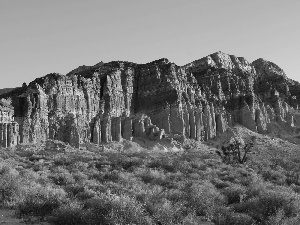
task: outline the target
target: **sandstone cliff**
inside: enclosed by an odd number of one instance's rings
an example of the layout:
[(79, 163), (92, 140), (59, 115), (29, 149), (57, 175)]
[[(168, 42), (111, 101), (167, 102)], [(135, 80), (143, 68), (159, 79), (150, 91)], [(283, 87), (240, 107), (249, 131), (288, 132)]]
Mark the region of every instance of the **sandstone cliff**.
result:
[(1, 131), (9, 138), (10, 145), (20, 143), (34, 143), (51, 139), (63, 141), (77, 147), (83, 142), (92, 142), (97, 144), (139, 137), (157, 140), (170, 136), (178, 135), (182, 137), (205, 141), (216, 137), (235, 123), (239, 123), (256, 132), (267, 133), (270, 122), (285, 123), (295, 126), (294, 114), (298, 107), (300, 95), (300, 84), (288, 79), (283, 70), (273, 63), (260, 59), (250, 63), (244, 58), (218, 52), (180, 67), (164, 58), (145, 64), (139, 64), (118, 61), (107, 63), (99, 63), (94, 66), (82, 66), (65, 75), (53, 73), (37, 79), (29, 84), (5, 94), (0, 97), (13, 99), (11, 105), (1, 108), (0, 112), (14, 116), (14, 122), (0, 121), (0, 140), (4, 140)]

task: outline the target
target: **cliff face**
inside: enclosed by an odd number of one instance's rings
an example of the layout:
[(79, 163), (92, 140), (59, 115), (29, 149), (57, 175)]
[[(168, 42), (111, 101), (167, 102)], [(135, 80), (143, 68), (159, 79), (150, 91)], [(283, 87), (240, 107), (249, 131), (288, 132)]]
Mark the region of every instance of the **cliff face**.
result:
[(296, 109), (300, 98), (300, 84), (288, 79), (283, 71), (277, 65), (259, 58), (251, 64), (243, 58), (218, 52), (181, 67), (171, 63), (166, 59), (162, 59), (146, 64), (137, 64), (126, 62), (120, 62), (100, 63), (90, 67), (83, 66), (72, 71), (66, 75), (52, 74), (37, 79), (28, 85), (5, 94), (1, 97), (11, 97), (15, 123), (21, 128), (16, 133), (20, 136), (18, 143), (33, 143), (53, 139), (67, 142), (76, 147), (81, 143), (90, 141), (98, 144), (103, 142), (118, 141), (135, 137), (142, 137), (154, 140), (161, 139), (167, 136), (177, 135), (198, 140), (207, 140), (217, 136), (235, 123), (239, 123), (254, 131), (262, 133), (268, 132), (268, 125), (272, 122), (288, 123), (294, 126), (293, 113)]
[(10, 99), (6, 100), (7, 99), (0, 99), (0, 147), (7, 147), (15, 145), (19, 143), (19, 127), (18, 123), (15, 122), (13, 117), (14, 111), (10, 104), (11, 104)]

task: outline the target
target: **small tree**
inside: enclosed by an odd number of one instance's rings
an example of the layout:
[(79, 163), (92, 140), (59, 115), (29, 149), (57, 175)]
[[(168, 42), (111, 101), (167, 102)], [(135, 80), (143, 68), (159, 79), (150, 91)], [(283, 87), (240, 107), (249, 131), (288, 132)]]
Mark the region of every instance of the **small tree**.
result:
[(238, 140), (236, 140), (228, 146), (222, 146), (221, 148), (222, 152), (218, 151), (216, 151), (218, 155), (222, 158), (223, 162), (232, 164), (233, 163), (238, 163), (242, 164), (246, 162), (247, 160), (247, 155), (251, 150), (251, 149), (254, 145), (251, 141), (243, 146), (241, 144)]

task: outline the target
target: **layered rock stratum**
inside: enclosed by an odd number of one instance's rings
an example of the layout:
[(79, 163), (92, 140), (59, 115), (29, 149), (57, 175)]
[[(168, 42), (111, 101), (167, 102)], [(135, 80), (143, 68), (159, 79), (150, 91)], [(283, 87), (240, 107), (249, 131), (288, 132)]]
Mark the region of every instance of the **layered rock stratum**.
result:
[(66, 75), (52, 73), (31, 82), (28, 86), (24, 85), (0, 96), (0, 145), (7, 147), (22, 143), (35, 143), (51, 139), (66, 142), (77, 148), (81, 143), (90, 142), (97, 144), (126, 139), (130, 140), (134, 137), (146, 138), (152, 140), (158, 140), (168, 137), (181, 137), (204, 141), (218, 137), (234, 124), (238, 123), (255, 132), (264, 133), (272, 132), (272, 123), (282, 124), (293, 129), (300, 125), (298, 110), (300, 95), (300, 84), (288, 78), (282, 69), (274, 63), (261, 59), (256, 60), (250, 63), (244, 58), (226, 54), (222, 52), (217, 52), (183, 66), (178, 66), (167, 59), (161, 59), (145, 64), (117, 61), (106, 63), (101, 62), (93, 66), (81, 66)]

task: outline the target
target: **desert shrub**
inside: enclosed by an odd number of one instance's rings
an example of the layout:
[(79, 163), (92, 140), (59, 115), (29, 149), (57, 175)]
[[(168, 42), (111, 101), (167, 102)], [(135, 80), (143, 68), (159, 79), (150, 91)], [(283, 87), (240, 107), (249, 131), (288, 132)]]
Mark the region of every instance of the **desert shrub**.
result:
[(233, 183), (240, 184), (246, 186), (247, 186), (252, 182), (254, 178), (254, 174), (248, 171), (247, 170), (244, 166), (245, 165), (236, 164), (234, 165), (228, 165), (227, 167), (223, 167), (220, 169), (215, 170), (217, 175), (219, 179), (226, 182), (227, 181)]
[(101, 183), (94, 179), (91, 179), (87, 180), (84, 184), (86, 189), (92, 190), (96, 192), (105, 192), (106, 188), (107, 189), (106, 185)]
[(228, 181), (224, 181), (218, 178), (215, 178), (211, 180), (211, 183), (215, 185), (214, 186), (218, 189), (222, 189), (230, 186), (232, 184)]
[(69, 167), (76, 169), (78, 171), (87, 171), (89, 164), (86, 162), (77, 161), (79, 162), (74, 161), (76, 162), (74, 163)]
[(197, 162), (192, 162), (191, 165), (192, 168), (200, 170), (204, 170), (205, 171), (206, 170), (208, 166), (204, 163), (200, 161), (195, 161)]
[(119, 195), (103, 194), (98, 197), (91, 199), (87, 201), (85, 207), (88, 211), (87, 216), (90, 224), (147, 224), (151, 224), (151, 221), (144, 211), (142, 205), (132, 198), (128, 196), (124, 195)]
[(299, 194), (300, 194), (300, 186), (293, 184), (292, 185), (291, 183), (290, 188), (292, 188), (293, 191)]
[(93, 161), (95, 159), (95, 155), (88, 151), (84, 151), (80, 150), (79, 152), (73, 152), (67, 156), (69, 157), (67, 158), (70, 158), (72, 162), (81, 162), (85, 163)]
[(138, 169), (134, 172), (136, 177), (140, 179), (145, 183), (148, 184), (164, 186), (171, 186), (172, 184), (172, 182), (164, 171), (160, 169), (161, 170), (157, 169), (141, 168), (143, 169)]
[(287, 190), (287, 191), (264, 190), (259, 193), (257, 197), (248, 200), (248, 201), (232, 205), (235, 211), (242, 213), (246, 213), (256, 220), (256, 221), (264, 224), (270, 217), (275, 216), (277, 212), (281, 210), (284, 214), (285, 217), (293, 217), (297, 215), (300, 211), (300, 200), (298, 195)]
[(164, 193), (164, 188), (158, 185), (146, 185), (139, 187), (136, 191), (135, 195), (138, 201), (145, 203), (147, 201), (154, 201), (157, 199), (161, 198), (161, 194)]
[(174, 172), (176, 171), (176, 167), (173, 163), (173, 162), (170, 158), (161, 156), (162, 157), (152, 159), (147, 165), (148, 168), (157, 169), (162, 169), (167, 171), (168, 172)]
[(227, 187), (222, 190), (222, 194), (227, 197), (227, 203), (229, 204), (238, 203), (242, 201), (246, 196), (246, 188), (240, 185), (234, 184), (230, 185), (232, 186)]
[(2, 161), (1, 159), (0, 164), (0, 176), (7, 175), (19, 175), (18, 171), (13, 168), (15, 166), (11, 163), (6, 161)]
[(39, 171), (38, 173), (37, 171), (37, 177), (35, 181), (40, 184), (43, 185), (51, 185), (51, 181), (48, 177), (48, 172), (43, 171)]
[(31, 146), (20, 146), (22, 145), (18, 146), (16, 153), (18, 156), (26, 158), (24, 157), (27, 157), (28, 158), (35, 154), (35, 150), (32, 148), (29, 147)]
[(55, 155), (55, 157), (53, 163), (56, 166), (68, 166), (72, 164), (72, 158), (67, 155), (62, 154), (59, 154)]
[(85, 188), (83, 188), (85, 187), (79, 184), (68, 184), (70, 185), (66, 185), (64, 188), (67, 193), (73, 196), (75, 196), (81, 192), (83, 192)]
[(276, 184), (280, 185), (284, 185), (286, 182), (286, 177), (282, 171), (278, 171), (270, 169), (264, 169), (266, 170), (262, 170), (260, 173), (262, 176), (264, 180), (269, 181)]
[(4, 204), (16, 200), (21, 193), (21, 179), (20, 179), (18, 171), (12, 168), (8, 165), (4, 163), (1, 163), (0, 166), (0, 204)]
[(169, 189), (164, 192), (165, 197), (173, 202), (178, 202), (184, 200), (185, 196), (186, 196), (185, 192), (181, 191), (183, 190), (175, 189)]
[(272, 183), (266, 182), (259, 176), (254, 176), (253, 175), (252, 180), (249, 184), (250, 185), (244, 186), (247, 187), (247, 193), (246, 191), (247, 199), (255, 198), (254, 197), (258, 196), (261, 192), (266, 191), (271, 184)]
[(164, 182), (165, 180), (165, 173), (163, 171), (155, 169), (151, 169), (145, 168), (147, 169), (140, 169), (136, 171), (135, 172), (136, 176), (140, 177), (144, 183), (152, 183), (159, 184)]
[(38, 173), (33, 171), (29, 169), (21, 169), (23, 170), (19, 171), (20, 176), (23, 176), (21, 177), (27, 180), (35, 181), (38, 180), (39, 176), (39, 174)]
[(179, 202), (172, 202), (166, 199), (161, 199), (160, 202), (156, 203), (154, 206), (154, 211), (152, 215), (156, 223), (160, 222), (160, 224), (170, 225), (177, 224), (181, 223), (184, 218), (186, 217), (187, 213), (187, 209), (185, 205), (183, 203)]
[(224, 207), (220, 207), (215, 213), (214, 215), (213, 222), (217, 225), (251, 225), (255, 224), (255, 220), (248, 215), (244, 213), (237, 213), (233, 212), (229, 209)]
[(294, 193), (287, 192), (271, 191), (267, 191), (269, 192), (262, 193), (260, 194), (259, 199), (259, 204), (261, 207), (260, 211), (265, 215), (274, 215), (278, 210), (282, 209), (285, 215), (285, 216), (289, 217), (297, 215), (300, 211), (300, 199), (298, 195)]
[(186, 191), (188, 195), (188, 197), (187, 201), (191, 208), (194, 209), (197, 215), (204, 216), (208, 218), (208, 219), (212, 217), (216, 209), (221, 206), (225, 204), (226, 200), (225, 196), (223, 196), (209, 181), (205, 181), (202, 183), (195, 183), (190, 186)]
[(87, 180), (88, 180), (88, 176), (85, 174), (79, 171), (72, 173), (73, 179), (74, 177), (75, 182), (77, 182), (81, 183)]
[(53, 184), (60, 185), (64, 185), (71, 184), (75, 183), (75, 181), (72, 175), (66, 169), (59, 167), (52, 171), (52, 172), (49, 176), (49, 178), (55, 183)]
[(125, 170), (129, 170), (131, 171), (135, 168), (140, 166), (144, 163), (143, 160), (137, 157), (133, 157), (129, 158), (125, 158), (121, 161), (120, 162), (116, 162), (114, 163), (119, 163), (121, 167)]
[(184, 217), (181, 224), (186, 225), (197, 225), (201, 224), (200, 219), (200, 217), (199, 219), (193, 211), (192, 213), (190, 213)]
[(236, 178), (235, 174), (228, 172), (230, 171), (225, 171), (224, 173), (220, 174), (219, 173), (219, 178), (224, 181), (233, 182), (237, 181), (236, 180)]
[(267, 220), (267, 224), (272, 225), (270, 224), (275, 225), (282, 225), (282, 223), (285, 217), (284, 213), (285, 212), (281, 209), (277, 211), (276, 214), (273, 215), (269, 217), (268, 222)]
[(87, 214), (83, 209), (83, 205), (76, 201), (69, 201), (68, 203), (64, 204), (54, 211), (52, 216), (50, 218), (50, 222), (52, 222), (57, 225), (83, 225), (88, 224), (86, 220), (86, 216)]
[(300, 185), (300, 174), (295, 172), (289, 172), (287, 173), (286, 174), (286, 183), (289, 185), (293, 184), (298, 185)]
[[(270, 220), (268, 224), (269, 225), (298, 225), (300, 224), (300, 220), (299, 216), (295, 217), (287, 218), (286, 217), (280, 220), (279, 219), (279, 223), (274, 223), (274, 221)], [(275, 222), (277, 222), (276, 220)]]
[(118, 172), (120, 171), (114, 170), (112, 171), (110, 171), (103, 174), (99, 174), (100, 176), (99, 175), (98, 180), (102, 182), (106, 182), (110, 181), (117, 182), (118, 178), (119, 180)]
[(109, 214), (109, 220), (110, 220), (112, 224), (150, 224), (150, 220), (149, 219), (146, 215), (141, 204), (140, 205), (137, 201), (130, 197), (125, 195), (120, 195), (122, 196), (112, 196), (110, 199), (111, 212)]
[(19, 204), (18, 207), (18, 211), (21, 215), (25, 215), (32, 214), (40, 216), (44, 216), (51, 213), (54, 210), (58, 208), (64, 203), (67, 201), (66, 192), (62, 189), (49, 186), (42, 186), (38, 184), (35, 184), (35, 186), (31, 186), (27, 187), (28, 188), (24, 190), (24, 196), (22, 200)]
[(20, 183), (18, 178), (14, 177), (6, 176), (2, 176), (0, 179), (0, 204), (7, 203), (12, 201), (17, 198), (20, 193)]
[(76, 198), (83, 201), (84, 200), (90, 199), (97, 196), (97, 192), (94, 191), (89, 189), (85, 189), (81, 192), (79, 192), (76, 196)]

